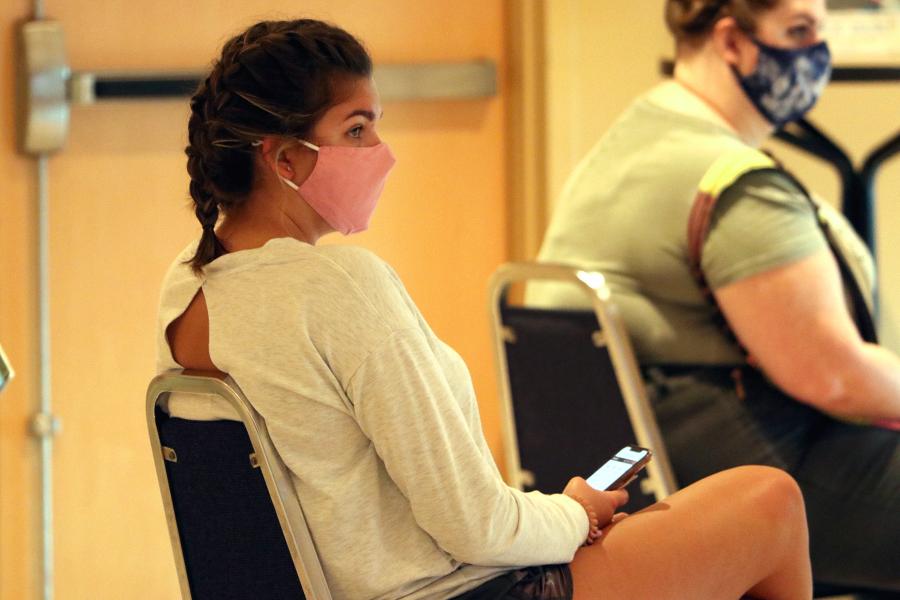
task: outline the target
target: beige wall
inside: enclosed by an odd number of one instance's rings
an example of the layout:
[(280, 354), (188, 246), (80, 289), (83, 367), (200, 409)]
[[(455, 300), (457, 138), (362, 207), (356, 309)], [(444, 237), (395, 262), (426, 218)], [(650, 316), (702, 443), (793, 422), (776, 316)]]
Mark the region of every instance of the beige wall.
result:
[(577, 163), (634, 97), (660, 80), (658, 60), (669, 54), (671, 44), (662, 21), (660, 0), (645, 0), (638, 2), (605, 2), (593, 0), (553, 0), (545, 2), (546, 13), (547, 131), (548, 197), (551, 204), (555, 201), (568, 175)]
[[(672, 43), (662, 19), (664, 0), (647, 0), (639, 2), (598, 2), (594, 0), (554, 0), (545, 3), (547, 32), (546, 46), (547, 102), (546, 108), (547, 170), (548, 201), (552, 206), (571, 170), (634, 96), (661, 80), (659, 73), (659, 59), (672, 56)], [(810, 116), (843, 145), (858, 164), (877, 143), (900, 130), (900, 113), (897, 108), (900, 97), (900, 82), (879, 84), (832, 84)], [(885, 344), (900, 352), (900, 248), (893, 233), (900, 230), (900, 161), (896, 158), (885, 165), (877, 182), (879, 263), (882, 289), (882, 332)], [(839, 191), (836, 177), (827, 167), (778, 142), (768, 144), (802, 180), (824, 197), (834, 202), (838, 201)]]
[[(176, 582), (146, 437), (142, 396), (153, 372), (155, 308), (159, 282), (171, 258), (199, 232), (188, 207), (183, 152), (187, 112), (184, 101), (97, 104), (74, 109), (67, 148), (50, 160), (52, 335), (54, 409), (64, 425), (55, 447), (56, 586), (58, 599), (176, 598)], [(486, 280), (495, 267), (505, 259), (504, 90), (495, 98), (471, 101), (387, 103), (380, 132), (399, 158), (370, 231), (352, 240), (375, 250), (395, 267), (436, 332), (462, 354), (472, 371), (490, 444), (499, 452), (499, 431), (485, 305)], [(264, 4), (222, 0), (132, 2), (47, 0), (46, 13), (64, 23), (70, 65), (76, 70), (125, 69), (187, 69), (204, 67), (227, 36), (260, 17), (311, 15), (331, 19), (363, 37), (378, 63), (492, 59), (504, 70), (502, 1), (462, 0), (451, 3), (389, 0), (377, 3), (361, 0), (270, 1)], [(26, 435), (26, 423), (36, 404), (32, 162), (16, 155), (12, 140), (12, 45), (14, 21), (28, 14), (30, 3), (14, 0), (0, 4), (3, 49), (0, 85), (0, 337), (21, 375), (0, 398), (0, 596), (5, 600), (37, 597), (36, 481), (35, 442)]]

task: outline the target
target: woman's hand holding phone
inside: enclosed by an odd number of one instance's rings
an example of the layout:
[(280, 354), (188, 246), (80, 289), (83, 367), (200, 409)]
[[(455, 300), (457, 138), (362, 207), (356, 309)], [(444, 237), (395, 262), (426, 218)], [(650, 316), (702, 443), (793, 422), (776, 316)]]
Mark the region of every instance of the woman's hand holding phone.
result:
[(627, 503), (629, 497), (624, 487), (638, 476), (639, 471), (645, 467), (652, 455), (651, 451), (643, 447), (629, 445), (624, 447), (598, 469), (586, 480), (580, 477), (573, 477), (567, 485), (564, 492), (584, 506), (591, 526), (586, 544), (590, 544), (600, 537), (603, 528), (624, 518), (626, 513), (616, 513), (616, 509)]
[(628, 493), (624, 488), (612, 491), (599, 491), (588, 485), (585, 479), (581, 477), (573, 477), (566, 486), (563, 493), (570, 496), (582, 499), (592, 508), (597, 517), (600, 529), (608, 525), (612, 522), (617, 509), (628, 502)]

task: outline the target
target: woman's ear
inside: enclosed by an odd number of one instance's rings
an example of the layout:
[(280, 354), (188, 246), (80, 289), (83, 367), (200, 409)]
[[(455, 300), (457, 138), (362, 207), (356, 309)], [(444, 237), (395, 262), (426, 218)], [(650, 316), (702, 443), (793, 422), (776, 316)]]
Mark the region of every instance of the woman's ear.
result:
[(735, 67), (743, 74), (747, 74), (752, 71), (751, 63), (754, 60), (750, 58), (753, 45), (748, 36), (739, 26), (736, 20), (732, 17), (725, 17), (716, 22), (711, 33), (711, 42), (715, 51), (728, 66)]
[(294, 174), (294, 170), (289, 153), (285, 152), (288, 146), (283, 139), (273, 136), (267, 136), (262, 139), (260, 147), (260, 157), (268, 169), (278, 176), (291, 179)]
[(275, 137), (267, 136), (261, 139), (257, 146), (260, 158), (267, 167), (274, 170), (276, 152), (278, 141)]

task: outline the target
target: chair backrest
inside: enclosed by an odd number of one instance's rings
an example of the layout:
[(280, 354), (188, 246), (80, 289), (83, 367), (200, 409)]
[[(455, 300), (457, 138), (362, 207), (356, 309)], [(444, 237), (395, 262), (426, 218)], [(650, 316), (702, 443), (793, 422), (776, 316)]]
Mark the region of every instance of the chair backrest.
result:
[[(263, 421), (230, 377), (216, 373), (174, 370), (156, 377), (148, 388), (146, 409), (152, 449), (183, 598), (196, 600), (217, 599), (285, 599), (331, 600), (331, 596), (288, 471), (272, 445)], [(161, 408), (162, 401), (171, 393), (217, 396), (232, 406), (241, 421), (197, 421), (171, 417)]]
[[(511, 486), (553, 493), (561, 491), (572, 475), (588, 476), (623, 446), (634, 443), (652, 449), (654, 457), (641, 477), (641, 485), (629, 487), (631, 499), (625, 510), (637, 510), (671, 494), (678, 488), (627, 336), (602, 275), (563, 265), (532, 263), (511, 263), (501, 266), (492, 278), (490, 298), (495, 353), (502, 407), (506, 475)], [(506, 296), (512, 283), (551, 279), (580, 287), (587, 296), (594, 310), (556, 310), (510, 306)]]

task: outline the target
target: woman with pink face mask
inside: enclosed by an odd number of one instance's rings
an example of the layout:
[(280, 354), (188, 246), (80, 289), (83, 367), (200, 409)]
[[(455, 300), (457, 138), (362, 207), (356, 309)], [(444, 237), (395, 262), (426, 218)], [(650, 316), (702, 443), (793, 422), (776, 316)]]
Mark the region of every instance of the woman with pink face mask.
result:
[[(791, 600), (811, 597), (811, 583), (803, 502), (796, 483), (780, 471), (756, 466), (736, 469), (705, 479), (640, 514), (613, 517), (628, 493), (596, 491), (575, 477), (561, 494), (523, 493), (504, 484), (485, 441), (469, 374), (459, 356), (434, 335), (390, 267), (368, 251), (348, 246), (317, 246), (320, 237), (336, 230), (345, 235), (365, 229), (395, 158), (375, 131), (382, 110), (371, 76), (371, 59), (358, 41), (344, 31), (315, 20), (258, 23), (229, 41), (192, 100), (187, 152), (191, 194), (203, 234), (174, 261), (163, 283), (158, 327), (158, 370), (180, 367), (228, 372), (265, 420), (274, 444), (289, 470), (335, 599), (535, 599), (642, 598), (733, 599), (747, 593), (759, 598)], [(173, 416), (196, 419), (234, 419), (225, 407), (171, 398), (167, 408)]]

